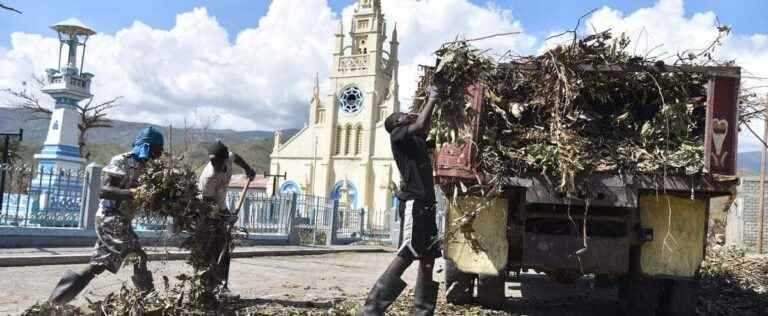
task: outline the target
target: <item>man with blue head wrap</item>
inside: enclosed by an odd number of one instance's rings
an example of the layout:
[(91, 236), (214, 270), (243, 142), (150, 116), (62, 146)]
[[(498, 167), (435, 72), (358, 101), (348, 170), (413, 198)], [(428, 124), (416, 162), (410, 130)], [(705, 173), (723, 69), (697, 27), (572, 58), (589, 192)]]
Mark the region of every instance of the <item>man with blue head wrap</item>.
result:
[(147, 127), (142, 129), (135, 139), (132, 145), (133, 147), (131, 154), (135, 157), (139, 159), (157, 158), (162, 152), (164, 141), (162, 134), (153, 127)]
[(141, 130), (133, 142), (131, 151), (113, 157), (110, 162), (102, 171), (102, 186), (99, 207), (96, 220), (97, 241), (94, 254), (86, 268), (79, 272), (68, 271), (54, 289), (49, 299), (53, 304), (65, 304), (74, 298), (97, 275), (106, 270), (117, 273), (124, 259), (130, 255), (137, 255), (139, 259), (134, 265), (133, 284), (143, 293), (148, 293), (154, 290), (152, 276), (146, 265), (147, 257), (131, 224), (136, 211), (128, 201), (132, 199), (136, 188), (139, 186), (138, 179), (148, 160), (159, 158), (162, 154), (164, 142), (162, 134), (152, 126)]

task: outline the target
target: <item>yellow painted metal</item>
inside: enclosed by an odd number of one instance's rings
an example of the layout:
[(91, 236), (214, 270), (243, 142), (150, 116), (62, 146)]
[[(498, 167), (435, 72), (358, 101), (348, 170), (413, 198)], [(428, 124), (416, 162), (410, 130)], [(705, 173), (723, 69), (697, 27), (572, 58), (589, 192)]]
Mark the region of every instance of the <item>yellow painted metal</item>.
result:
[(653, 241), (643, 244), (641, 251), (641, 270), (644, 274), (652, 276), (666, 276), (693, 277), (701, 264), (704, 254), (705, 231), (707, 206), (706, 201), (702, 200), (663, 195), (640, 196), (639, 203), (641, 224), (643, 228), (652, 228), (654, 236)]
[[(508, 251), (508, 242), (506, 233), (507, 213), (507, 199), (488, 200), (475, 197), (458, 197), (454, 204), (452, 201), (447, 203), (446, 236), (444, 243), (445, 257), (453, 261), (460, 271), (485, 275), (497, 275), (507, 265)], [(471, 212), (478, 208), (478, 204), (486, 206), (479, 213), (472, 223), (473, 235), (483, 250), (479, 251), (474, 251), (456, 223), (457, 219), (461, 218), (465, 213)]]

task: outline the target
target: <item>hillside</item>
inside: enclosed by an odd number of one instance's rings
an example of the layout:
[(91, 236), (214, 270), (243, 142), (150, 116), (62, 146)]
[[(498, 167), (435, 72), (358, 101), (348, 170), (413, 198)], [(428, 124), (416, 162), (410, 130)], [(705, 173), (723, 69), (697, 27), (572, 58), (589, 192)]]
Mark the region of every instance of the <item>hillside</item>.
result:
[(742, 152), (738, 154), (737, 159), (737, 163), (738, 169), (744, 173), (750, 174), (748, 173), (758, 174), (760, 169), (761, 155), (760, 151), (755, 151), (751, 152)]
[[(202, 165), (207, 156), (205, 149), (206, 144), (216, 139), (220, 139), (234, 151), (238, 153), (256, 169), (261, 172), (268, 166), (274, 135), (274, 131), (242, 131), (211, 129), (201, 129), (195, 128), (186, 130), (179, 128), (174, 128), (172, 132), (174, 154), (183, 155), (189, 161)], [(147, 126), (153, 126), (163, 131), (167, 144), (169, 141), (168, 128), (151, 124), (113, 120), (113, 128), (100, 128), (89, 131), (87, 149), (91, 154), (91, 161), (104, 165), (112, 156), (129, 150), (132, 141), (139, 130)], [(23, 161), (28, 163), (33, 161), (33, 155), (39, 151), (46, 136), (49, 119), (37, 119), (29, 112), (8, 108), (0, 108), (0, 132), (11, 132), (16, 131), (20, 128), (24, 128), (24, 142), (18, 147), (19, 155)], [(293, 129), (283, 130), (284, 139), (289, 138), (299, 130)], [(167, 145), (167, 150), (172, 147)]]

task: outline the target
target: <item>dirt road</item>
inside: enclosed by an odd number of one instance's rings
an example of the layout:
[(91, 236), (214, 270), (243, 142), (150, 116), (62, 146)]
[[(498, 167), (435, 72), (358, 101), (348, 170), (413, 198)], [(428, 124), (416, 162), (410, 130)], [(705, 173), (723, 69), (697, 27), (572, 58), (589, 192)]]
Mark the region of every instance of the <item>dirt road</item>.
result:
[[(387, 265), (393, 254), (387, 253), (349, 253), (329, 255), (234, 259), (231, 268), (231, 289), (254, 304), (248, 311), (257, 311), (261, 303), (276, 302), (270, 306), (284, 304), (298, 306), (307, 306), (315, 302), (315, 307), (306, 309), (307, 314), (321, 314), (327, 311), (329, 302), (344, 300), (359, 300)], [(519, 282), (507, 282), (508, 307), (505, 314), (548, 315), (615, 315), (615, 289), (592, 289), (589, 281), (584, 280), (568, 286), (556, 285), (541, 275), (524, 275)], [(54, 284), (66, 269), (78, 270), (82, 265), (57, 265), (47, 266), (0, 268), (0, 315), (20, 313), (37, 301), (45, 300)], [(104, 273), (92, 282), (83, 293), (94, 300), (118, 290), (124, 282), (130, 283), (131, 267), (126, 267), (116, 275)], [(151, 262), (150, 267), (154, 272), (157, 286), (162, 275), (171, 277), (181, 272), (189, 272), (188, 267), (181, 261)], [(412, 285), (415, 279), (415, 267), (405, 273), (404, 280)], [(457, 315), (471, 313), (446, 308), (443, 314)], [(73, 304), (83, 306), (87, 304), (82, 295)], [(471, 314), (481, 314), (492, 313), (475, 307)], [(435, 279), (442, 280), (442, 276), (438, 272)], [(438, 263), (437, 271), (443, 271)]]

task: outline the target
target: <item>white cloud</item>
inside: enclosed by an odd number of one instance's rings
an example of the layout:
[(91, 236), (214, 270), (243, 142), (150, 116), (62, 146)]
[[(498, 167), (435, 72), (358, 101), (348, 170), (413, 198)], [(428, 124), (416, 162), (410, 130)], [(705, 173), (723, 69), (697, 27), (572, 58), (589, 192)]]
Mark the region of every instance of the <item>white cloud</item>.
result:
[[(325, 0), (281, 0), (272, 2), (266, 15), (253, 21), (255, 26), (229, 35), (206, 9), (199, 8), (178, 15), (174, 26), (170, 30), (156, 29), (138, 21), (114, 34), (100, 33), (89, 40), (85, 68), (96, 75), (93, 89), (98, 99), (123, 95), (122, 106), (114, 114), (114, 118), (155, 123), (181, 122), (193, 108), (210, 109), (219, 116), (212, 127), (243, 130), (299, 127), (306, 121), (314, 73), (319, 71), (324, 94), (327, 91), (334, 31), (341, 17), (348, 25), (355, 1), (339, 13), (333, 13)], [(397, 23), (400, 43), (400, 94), (403, 107), (409, 106), (417, 77), (417, 64), (434, 64), (433, 52), (443, 43), (458, 37), (469, 38), (514, 31), (523, 33), (475, 42), (477, 46), (494, 49), (496, 53), (531, 54), (544, 47), (542, 40), (530, 36), (510, 11), (492, 4), (476, 5), (467, 0), (382, 0), (389, 34)], [(607, 7), (601, 8), (585, 21), (583, 30), (611, 28), (618, 32), (626, 32), (638, 41), (636, 52), (645, 53), (660, 44), (664, 46), (651, 50), (654, 55), (664, 52), (671, 54), (681, 49), (706, 46), (716, 35), (716, 18), (713, 12), (685, 13), (681, 0), (660, 0), (653, 6), (626, 13)], [(0, 88), (16, 87), (32, 73), (41, 74), (44, 69), (56, 66), (58, 46), (53, 34), (12, 33), (10, 47), (0, 47)], [(741, 34), (737, 28), (719, 50), (721, 57), (734, 58), (751, 75), (768, 78), (768, 34)], [(742, 150), (756, 148), (756, 140), (745, 135), (740, 143)], [(573, 21), (566, 21), (562, 28), (570, 28)], [(746, 85), (755, 81), (745, 80)]]
[[(715, 12), (696, 12), (692, 14), (684, 12), (683, 0), (659, 0), (655, 5), (626, 14), (609, 7), (604, 7), (594, 13), (587, 21), (584, 31), (612, 29), (614, 33), (626, 33), (636, 44), (629, 48), (638, 54), (666, 57), (670, 61), (674, 61), (676, 53), (689, 49), (704, 49), (718, 36), (718, 22)], [(768, 34), (743, 34), (736, 29), (722, 41), (722, 46), (717, 48), (716, 57), (735, 60), (737, 64), (742, 67), (742, 86), (749, 87), (767, 85), (768, 83), (755, 77), (768, 78)], [(740, 135), (739, 144), (740, 151), (759, 150), (758, 141), (746, 128)], [(754, 124), (753, 128), (759, 133), (762, 129), (762, 124)], [(768, 92), (766, 88), (761, 91)]]
[[(220, 116), (212, 128), (230, 128), (240, 130), (286, 128), (302, 126), (306, 120), (314, 73), (319, 72), (322, 81), (327, 81), (330, 72), (332, 39), (341, 14), (333, 13), (325, 0), (281, 0), (272, 2), (266, 15), (259, 19), (254, 27), (243, 30), (231, 38), (216, 20), (204, 7), (177, 15), (175, 26), (169, 30), (155, 29), (139, 21), (113, 34), (100, 33), (89, 40), (84, 70), (94, 73), (93, 91), (99, 100), (122, 94), (122, 106), (114, 112), (114, 118), (164, 124), (170, 122), (177, 124), (189, 117), (191, 108), (214, 109)], [(522, 29), (513, 19), (510, 12), (493, 6), (480, 7), (465, 0), (383, 1), (389, 30), (397, 23), (400, 37), (400, 73), (402, 102), (406, 107), (415, 85), (417, 63), (431, 64), (435, 61), (431, 54), (442, 42), (453, 39), (457, 35), (469, 37)], [(0, 48), (0, 87), (16, 87), (32, 73), (41, 74), (45, 68), (55, 68), (58, 46), (53, 34), (35, 34), (13, 33), (11, 48)], [(490, 47), (511, 48), (523, 51), (529, 51), (535, 41), (531, 36), (522, 35), (485, 41), (480, 44)], [(350, 5), (342, 11), (347, 24), (357, 1), (350, 1)], [(46, 97), (40, 97), (47, 102), (53, 102)]]
[[(227, 33), (204, 7), (177, 15), (174, 27), (169, 30), (154, 29), (139, 21), (113, 34), (100, 33), (89, 39), (84, 70), (94, 73), (93, 90), (98, 100), (116, 96), (124, 96), (121, 107), (115, 110), (113, 117), (120, 119), (164, 124), (168, 122), (179, 124), (185, 118), (190, 118), (191, 108), (215, 108), (222, 117), (211, 127), (243, 130), (284, 128), (299, 126), (306, 117), (295, 113), (307, 113), (306, 102), (309, 97), (314, 71), (327, 73), (330, 63), (330, 49), (336, 17), (324, 1), (283, 0), (272, 3), (267, 14), (259, 20), (256, 27), (243, 30), (231, 42)], [(0, 50), (0, 87), (16, 87), (33, 73), (41, 74), (45, 68), (56, 68), (58, 46), (53, 34), (46, 35), (13, 33), (11, 48)], [(47, 102), (52, 102), (46, 97), (40, 97)]]
[[(514, 20), (511, 11), (500, 8), (490, 3), (485, 6), (479, 6), (464, 0), (392, 0), (381, 2), (385, 13), (390, 31), (396, 21), (400, 44), (400, 87), (401, 103), (403, 108), (410, 106), (413, 93), (415, 89), (419, 64), (433, 65), (436, 57), (431, 54), (445, 42), (460, 38), (470, 39), (493, 34), (511, 32), (522, 32), (517, 35), (498, 37), (472, 43), (478, 47), (492, 49), (501, 55), (509, 49), (514, 53), (532, 53), (536, 39), (525, 33), (519, 21)], [(348, 21), (352, 14), (352, 6), (343, 11), (344, 20)]]

